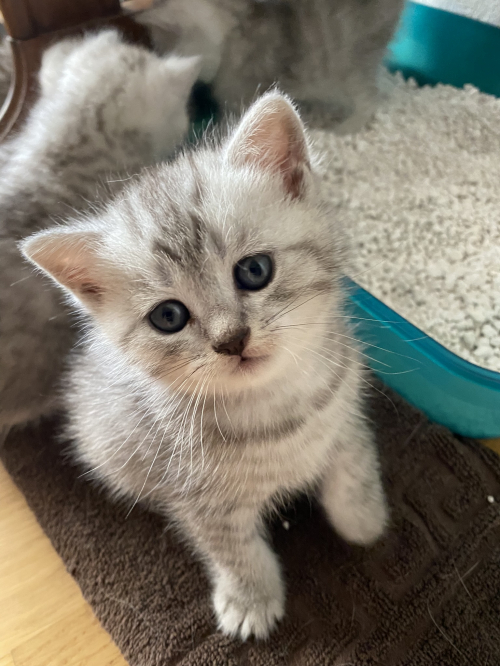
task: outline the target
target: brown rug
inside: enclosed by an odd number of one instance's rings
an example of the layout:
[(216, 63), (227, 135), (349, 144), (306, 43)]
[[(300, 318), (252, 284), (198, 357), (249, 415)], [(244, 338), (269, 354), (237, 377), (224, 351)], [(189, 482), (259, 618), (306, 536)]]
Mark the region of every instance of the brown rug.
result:
[(393, 512), (393, 528), (383, 542), (368, 551), (346, 545), (331, 531), (318, 509), (307, 500), (298, 501), (273, 527), (273, 540), (285, 567), (288, 589), (287, 618), (269, 641), (263, 643), (231, 641), (215, 631), (209, 600), (209, 589), (201, 566), (157, 517), (137, 509), (126, 519), (126, 508), (109, 503), (105, 494), (78, 477), (78, 472), (65, 463), (54, 437), (54, 423), (9, 436), (0, 456), (104, 627), (108, 630), (132, 666), (234, 666), (238, 665), (269, 666), (498, 666), (500, 662), (500, 457), (474, 442), (460, 442), (443, 429), (428, 424), (420, 414), (393, 396), (394, 404), (380, 396), (373, 400), (373, 413), (378, 429), (385, 476)]

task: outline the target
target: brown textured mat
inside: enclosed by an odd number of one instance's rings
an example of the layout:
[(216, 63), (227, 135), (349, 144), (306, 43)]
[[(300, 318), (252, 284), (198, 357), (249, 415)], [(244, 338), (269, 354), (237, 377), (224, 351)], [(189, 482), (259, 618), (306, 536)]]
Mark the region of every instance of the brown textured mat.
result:
[(373, 413), (378, 429), (385, 475), (393, 513), (393, 529), (383, 542), (368, 551), (346, 545), (330, 530), (320, 512), (305, 499), (287, 511), (288, 531), (279, 520), (273, 528), (273, 540), (285, 567), (288, 589), (287, 618), (268, 642), (240, 644), (215, 632), (209, 601), (209, 589), (201, 567), (158, 517), (136, 510), (126, 519), (126, 509), (109, 503), (103, 493), (90, 485), (65, 463), (53, 436), (53, 424), (11, 435), (0, 456), (105, 628), (109, 631), (132, 666), (235, 666), (242, 663), (257, 666), (499, 666), (500, 658), (500, 457), (476, 443), (461, 443), (444, 430), (427, 423), (421, 415), (395, 397), (399, 417), (387, 399), (373, 399)]

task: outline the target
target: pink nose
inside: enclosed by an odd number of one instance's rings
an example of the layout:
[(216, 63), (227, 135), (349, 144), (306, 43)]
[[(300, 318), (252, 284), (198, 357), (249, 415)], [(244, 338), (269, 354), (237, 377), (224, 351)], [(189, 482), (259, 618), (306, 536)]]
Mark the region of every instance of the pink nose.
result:
[(213, 348), (217, 353), (227, 355), (237, 355), (241, 356), (248, 342), (250, 335), (250, 327), (245, 327), (240, 329), (235, 333), (233, 333), (229, 339), (223, 341), (217, 345), (214, 345)]

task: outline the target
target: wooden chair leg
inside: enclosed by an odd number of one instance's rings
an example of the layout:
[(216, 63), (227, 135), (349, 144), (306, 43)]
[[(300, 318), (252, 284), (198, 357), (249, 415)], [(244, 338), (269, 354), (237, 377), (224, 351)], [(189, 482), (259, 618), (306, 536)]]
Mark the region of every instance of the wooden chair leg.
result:
[(2, 12), (12, 51), (14, 69), (9, 93), (0, 112), (0, 142), (21, 126), (38, 93), (37, 77), (43, 51), (51, 44), (63, 38), (106, 25), (113, 25), (122, 31), (130, 41), (150, 45), (148, 33), (144, 28), (122, 12), (119, 0), (0, 0), (0, 11)]

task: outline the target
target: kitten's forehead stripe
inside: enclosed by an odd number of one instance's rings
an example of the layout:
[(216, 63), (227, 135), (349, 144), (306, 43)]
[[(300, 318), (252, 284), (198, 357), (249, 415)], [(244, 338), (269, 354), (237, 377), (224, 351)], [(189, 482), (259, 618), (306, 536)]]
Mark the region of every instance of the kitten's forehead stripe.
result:
[(172, 247), (168, 246), (160, 241), (156, 240), (154, 241), (153, 250), (154, 252), (167, 257), (174, 262), (179, 265), (183, 265), (183, 260), (179, 253), (176, 252)]
[[(174, 225), (178, 228), (182, 228), (184, 226), (185, 222), (184, 218), (180, 209), (174, 202), (170, 202), (170, 208), (172, 215)], [(167, 227), (169, 229), (171, 228), (171, 224), (169, 219), (169, 223)]]
[(217, 254), (223, 259), (225, 258), (226, 254), (226, 246), (222, 237), (220, 230), (211, 228), (209, 230), (209, 237), (214, 248)]
[(188, 214), (192, 224), (193, 234), (194, 238), (193, 249), (199, 254), (201, 253), (205, 240), (207, 236), (207, 227), (205, 223), (202, 219), (196, 212), (190, 211)]

